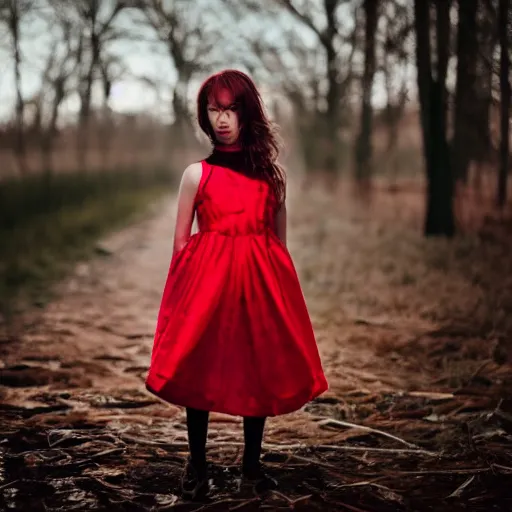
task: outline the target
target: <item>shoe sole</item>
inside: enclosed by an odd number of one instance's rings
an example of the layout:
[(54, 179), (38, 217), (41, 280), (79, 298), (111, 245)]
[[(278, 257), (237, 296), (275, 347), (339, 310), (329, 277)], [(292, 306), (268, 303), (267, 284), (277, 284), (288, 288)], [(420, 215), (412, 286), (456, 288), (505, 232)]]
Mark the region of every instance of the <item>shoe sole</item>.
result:
[(209, 488), (208, 482), (207, 480), (197, 485), (194, 489), (190, 491), (182, 489), (182, 497), (187, 500), (193, 501), (199, 498), (204, 498), (208, 494)]

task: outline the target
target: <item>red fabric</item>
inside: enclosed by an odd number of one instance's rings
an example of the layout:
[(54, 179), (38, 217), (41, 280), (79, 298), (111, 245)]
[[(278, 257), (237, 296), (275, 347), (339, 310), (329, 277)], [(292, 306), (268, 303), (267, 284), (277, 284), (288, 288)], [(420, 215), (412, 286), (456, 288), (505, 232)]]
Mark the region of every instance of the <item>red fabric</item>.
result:
[(329, 388), (323, 372), (311, 323), (294, 265), (287, 249), (275, 234), (272, 221), (277, 206), (270, 187), (264, 181), (252, 179), (228, 168), (203, 163), (203, 172), (196, 199), (199, 231), (191, 236), (185, 247), (177, 253), (171, 262), (159, 310), (150, 367), (146, 380), (147, 389), (164, 400), (177, 405), (243, 416), (273, 416), (294, 411)]

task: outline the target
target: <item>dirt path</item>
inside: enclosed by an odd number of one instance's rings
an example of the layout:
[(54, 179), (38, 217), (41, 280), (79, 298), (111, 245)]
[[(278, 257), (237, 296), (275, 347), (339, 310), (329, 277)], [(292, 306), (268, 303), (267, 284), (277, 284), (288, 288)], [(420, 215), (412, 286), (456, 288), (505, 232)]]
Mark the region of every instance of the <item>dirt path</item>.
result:
[[(376, 221), (349, 205), (314, 191), (302, 192), (294, 188), (290, 197), (289, 247), (301, 278), (330, 387), (325, 395), (296, 413), (268, 420), (264, 458), (283, 482), (283, 494), (267, 497), (261, 502), (242, 494), (231, 496), (236, 486), (236, 466), (240, 462), (242, 434), (240, 419), (212, 413), (209, 432), (209, 456), (214, 463), (213, 510), (258, 509), (259, 505), (287, 509), (294, 500), (306, 510), (444, 510), (440, 502), (469, 478), (478, 475), (476, 496), (495, 492), (501, 478), (494, 467), (495, 482), (490, 490), (485, 476), (491, 466), (472, 461), (479, 471), (435, 477), (435, 473), (407, 480), (405, 471), (434, 466), (442, 450), (467, 443), (459, 428), (475, 417), (454, 416), (494, 407), (496, 395), (489, 392), (452, 395), (463, 380), (482, 367), (481, 340), (469, 331), (438, 334), (447, 321), (453, 326), (479, 303), (483, 292), (468, 283), (467, 277), (456, 272), (456, 261), (437, 268), (434, 259), (453, 250), (442, 242), (425, 243), (406, 223), (388, 230), (382, 227), (403, 217), (404, 210), (386, 210), (390, 218)], [(1, 345), (1, 387), (5, 456), (1, 485), (4, 505), (24, 510), (103, 510), (194, 510), (200, 507), (177, 500), (179, 471), (186, 452), (186, 433), (183, 410), (161, 402), (145, 391), (143, 383), (149, 361), (155, 320), (171, 252), (175, 198), (169, 197), (150, 217), (100, 242), (98, 259), (77, 265), (76, 272), (58, 287), (59, 297), (42, 311), (26, 313), (20, 337)], [(510, 374), (489, 361), (492, 346), (488, 346), (485, 367), (505, 377)], [(476, 501), (470, 510), (490, 509), (488, 500)], [(454, 511), (462, 501), (447, 498), (447, 507)], [(461, 357), (471, 349), (481, 354), (477, 357)], [(427, 486), (433, 491), (421, 507)], [(499, 501), (510, 498), (503, 489)], [(463, 352), (452, 358), (453, 347)], [(368, 428), (350, 428), (350, 423)]]

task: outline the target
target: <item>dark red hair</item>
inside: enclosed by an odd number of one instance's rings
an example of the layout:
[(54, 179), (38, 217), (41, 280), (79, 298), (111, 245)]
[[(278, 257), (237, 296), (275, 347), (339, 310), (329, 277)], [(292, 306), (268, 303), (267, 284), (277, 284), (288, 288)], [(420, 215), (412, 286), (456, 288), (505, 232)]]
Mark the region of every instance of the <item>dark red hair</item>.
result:
[(272, 186), (279, 202), (283, 201), (285, 196), (285, 170), (276, 162), (279, 155), (279, 144), (276, 131), (276, 125), (269, 120), (264, 109), (260, 94), (251, 78), (241, 71), (229, 69), (212, 75), (201, 85), (197, 99), (197, 113), (199, 125), (202, 130), (209, 138), (214, 146), (216, 142), (215, 135), (208, 117), (207, 106), (210, 98), (217, 100), (220, 90), (228, 90), (233, 96), (238, 107), (237, 112), (241, 129), (239, 142), (243, 150), (247, 152), (252, 167), (251, 171), (261, 176)]

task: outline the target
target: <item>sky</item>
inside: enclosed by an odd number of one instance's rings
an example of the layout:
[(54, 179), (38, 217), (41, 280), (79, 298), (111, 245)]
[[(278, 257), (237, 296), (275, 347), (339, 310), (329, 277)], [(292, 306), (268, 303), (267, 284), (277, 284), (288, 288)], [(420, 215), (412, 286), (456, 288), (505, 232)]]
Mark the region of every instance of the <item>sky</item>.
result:
[[(125, 40), (113, 43), (109, 48), (110, 53), (120, 59), (125, 69), (113, 86), (110, 107), (116, 112), (150, 112), (165, 120), (171, 120), (171, 106), (172, 90), (177, 76), (171, 59), (166, 53), (166, 48), (161, 45), (155, 47), (147, 43), (135, 40)], [(223, 64), (222, 56), (242, 51), (244, 44), (240, 34), (249, 33), (257, 33), (269, 41), (282, 41), (283, 35), (281, 28), (296, 27), (296, 32), (304, 43), (312, 47), (318, 44), (315, 34), (311, 30), (296, 25), (290, 16), (284, 14), (279, 24), (262, 26), (260, 19), (248, 15), (234, 24), (226, 9), (211, 10), (212, 0), (195, 0), (194, 5), (199, 12), (186, 12), (187, 16), (201, 16), (203, 24), (216, 24), (222, 35), (214, 51), (219, 52), (219, 66)], [(55, 39), (55, 31), (39, 18), (26, 19), (22, 27), (22, 89), (24, 98), (30, 98), (40, 90), (42, 71)], [(12, 114), (15, 102), (14, 77), (13, 62), (4, 44), (0, 48), (0, 121), (6, 121)], [(124, 29), (139, 31), (147, 40), (154, 34), (151, 30), (137, 28), (133, 10), (127, 10), (118, 17), (118, 26)], [(78, 111), (79, 105), (78, 94), (71, 94), (62, 106), (61, 112), (62, 118), (72, 120)], [(374, 88), (373, 101), (376, 106), (382, 106), (386, 100), (382, 76), (377, 76)], [(101, 103), (101, 90), (99, 84), (93, 92), (93, 103)], [(191, 86), (190, 94), (193, 97), (203, 77), (199, 77)], [(405, 70), (411, 83), (414, 79), (414, 69)], [(231, 59), (227, 58), (223, 67), (233, 67)], [(5, 33), (0, 33), (0, 42), (6, 42)], [(152, 87), (147, 85), (146, 80), (150, 81), (156, 85)], [(349, 20), (346, 13), (344, 19)]]

